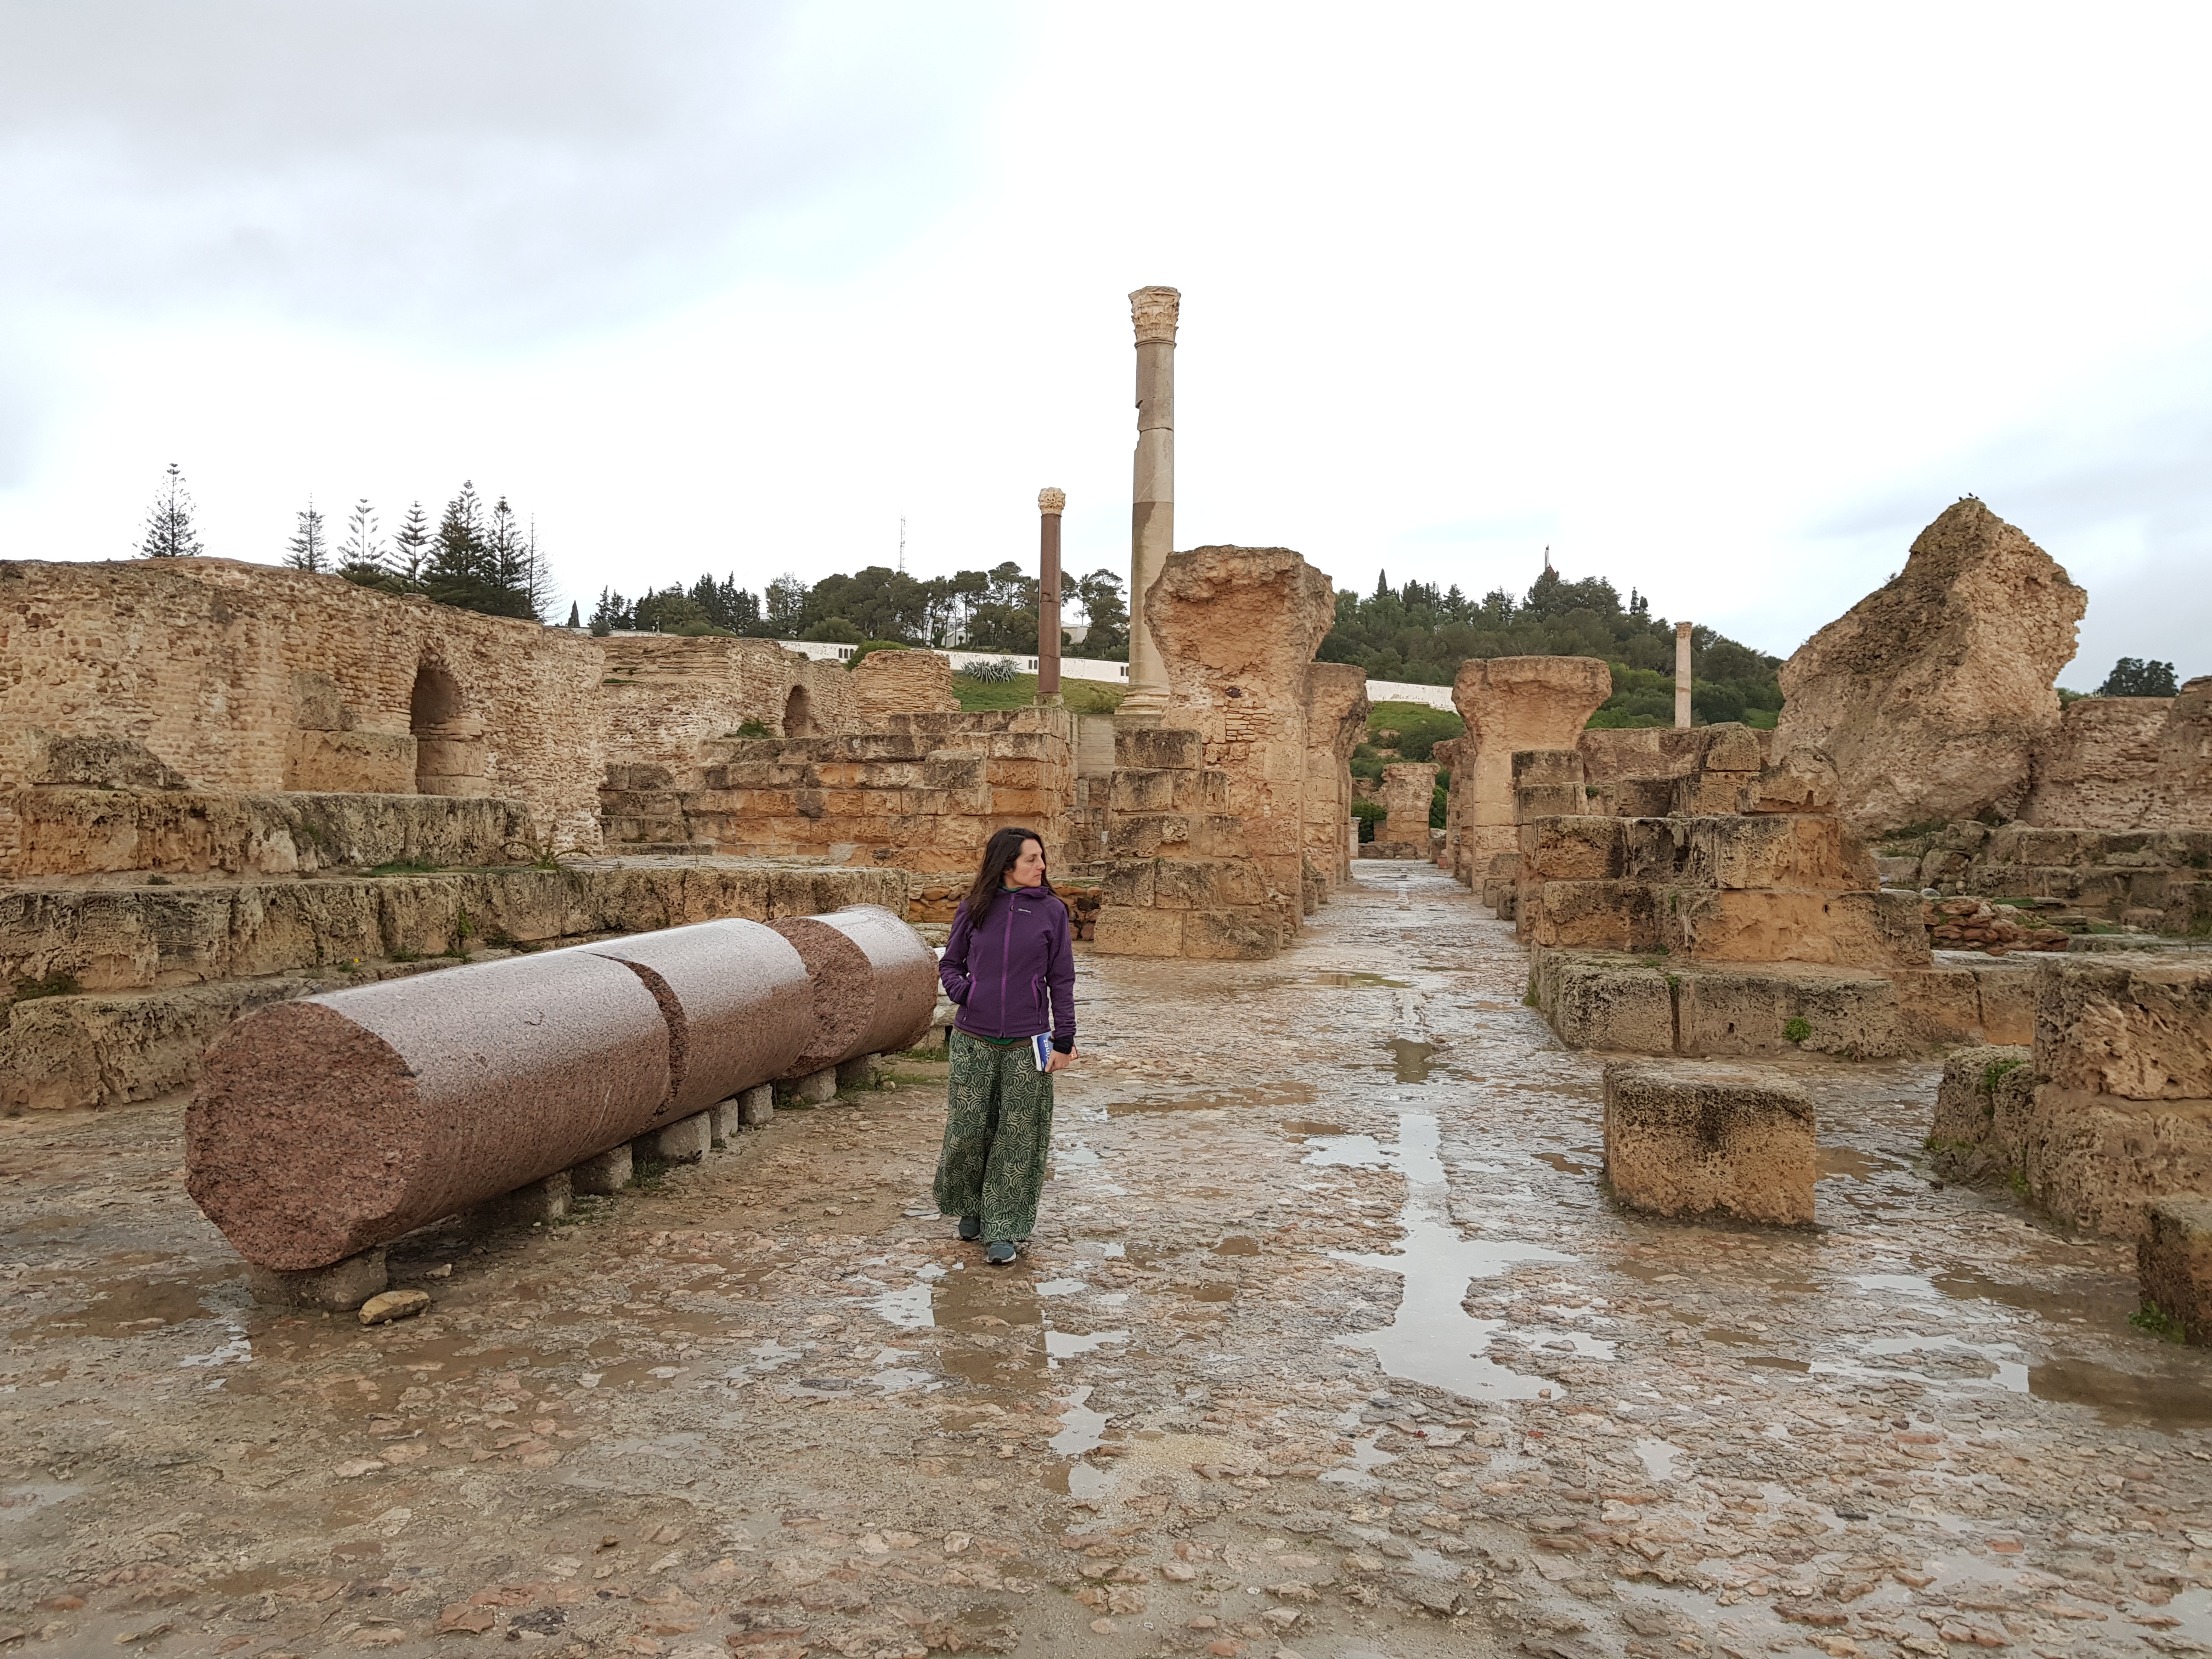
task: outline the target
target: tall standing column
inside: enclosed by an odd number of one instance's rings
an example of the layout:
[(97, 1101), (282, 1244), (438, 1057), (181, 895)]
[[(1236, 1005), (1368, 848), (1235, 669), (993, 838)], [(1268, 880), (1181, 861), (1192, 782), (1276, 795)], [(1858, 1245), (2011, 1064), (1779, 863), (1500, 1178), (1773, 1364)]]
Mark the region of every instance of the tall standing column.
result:
[(1038, 503), (1041, 517), (1036, 700), (1040, 705), (1056, 705), (1060, 700), (1060, 529), (1066, 499), (1063, 490), (1048, 486), (1039, 492)]
[(1686, 621), (1676, 625), (1674, 726), (1686, 729), (1692, 726), (1692, 624)]
[(1118, 713), (1136, 721), (1157, 724), (1167, 708), (1168, 686), (1163, 659), (1146, 619), (1143, 599), (1174, 547), (1174, 355), (1179, 310), (1178, 289), (1151, 285), (1129, 295), (1135, 334), (1138, 436), (1133, 467), (1129, 641), (1129, 691)]

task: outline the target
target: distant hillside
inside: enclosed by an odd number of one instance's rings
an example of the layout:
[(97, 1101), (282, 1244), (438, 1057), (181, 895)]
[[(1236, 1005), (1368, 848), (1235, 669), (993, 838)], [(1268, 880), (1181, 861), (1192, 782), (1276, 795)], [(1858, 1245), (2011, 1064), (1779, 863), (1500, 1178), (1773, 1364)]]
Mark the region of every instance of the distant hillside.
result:
[[(1518, 601), (1500, 588), (1475, 601), (1454, 586), (1443, 592), (1413, 580), (1393, 591), (1383, 576), (1370, 597), (1340, 592), (1335, 623), (1318, 651), (1319, 659), (1358, 665), (1374, 679), (1449, 685), (1465, 659), (1519, 655), (1583, 655), (1604, 659), (1613, 669), (1615, 692), (1589, 723), (1595, 727), (1631, 727), (1672, 725), (1674, 638), (1671, 623), (1650, 616), (1649, 599), (1632, 590), (1626, 608), (1612, 583), (1600, 577), (1569, 582), (1548, 568)], [(1700, 626), (1692, 629), (1693, 716), (1704, 723), (1738, 720), (1771, 729), (1783, 702), (1776, 675), (1782, 661)]]

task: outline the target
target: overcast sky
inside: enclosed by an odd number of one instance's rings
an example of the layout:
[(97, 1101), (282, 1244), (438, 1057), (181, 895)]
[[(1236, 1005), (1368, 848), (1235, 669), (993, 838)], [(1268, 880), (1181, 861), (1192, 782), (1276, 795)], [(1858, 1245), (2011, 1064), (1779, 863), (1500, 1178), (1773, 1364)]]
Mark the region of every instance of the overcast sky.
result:
[(902, 514), (917, 574), (1034, 558), (1036, 489), (1065, 487), (1071, 567), (1127, 566), (1132, 370), (1127, 291), (1152, 282), (1180, 287), (1178, 544), (1285, 544), (1360, 589), (1377, 576), (1519, 590), (1552, 557), (1781, 653), (1898, 569), (1916, 530), (1960, 494), (1977, 493), (2057, 557), (2091, 595), (2072, 684), (2086, 690), (2123, 653), (2212, 673), (2212, 101), (2202, 87), (2212, 19), (2200, 5), (1242, 5), (577, 3), (575, 0), (0, 0), (0, 552), (73, 560), (127, 556), (164, 465), (184, 465), (210, 553), (275, 562), (310, 494), (335, 522), (363, 495), (392, 522), (417, 496), (433, 514), (465, 477), (532, 515), (565, 597), (734, 571), (745, 586), (895, 561)]

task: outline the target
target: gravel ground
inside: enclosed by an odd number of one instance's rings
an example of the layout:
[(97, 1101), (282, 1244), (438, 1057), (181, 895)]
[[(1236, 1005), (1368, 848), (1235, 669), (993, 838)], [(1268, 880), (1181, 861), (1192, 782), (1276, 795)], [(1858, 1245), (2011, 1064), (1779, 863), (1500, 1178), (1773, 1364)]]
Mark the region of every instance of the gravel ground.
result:
[(1055, 1174), (1030, 1253), (995, 1271), (929, 1211), (943, 1068), (903, 1060), (893, 1087), (803, 1112), (551, 1229), (489, 1238), (432, 1231), (394, 1247), (394, 1282), (430, 1291), (430, 1312), (389, 1328), (255, 1309), (235, 1259), (182, 1192), (180, 1102), (0, 1125), (0, 1650), (282, 1656), (505, 1652), (921, 1659), (929, 1650), (1236, 1656), (1939, 1654), (1976, 1648), (2055, 1656), (2212, 1652), (2212, 1366), (2135, 1329), (2130, 1252), (2064, 1237), (1997, 1193), (1936, 1186), (1918, 1161), (1937, 1075), (1928, 1065), (1790, 1064), (1822, 1116), (1819, 1226), (1791, 1231), (1657, 1222), (1616, 1212), (1600, 1189), (1598, 1057), (1562, 1050), (1521, 1000), (1527, 966), (1507, 925), (1426, 866), (1369, 862), (1287, 956), (1264, 965), (1082, 962), (1085, 1063), (1060, 1091)]

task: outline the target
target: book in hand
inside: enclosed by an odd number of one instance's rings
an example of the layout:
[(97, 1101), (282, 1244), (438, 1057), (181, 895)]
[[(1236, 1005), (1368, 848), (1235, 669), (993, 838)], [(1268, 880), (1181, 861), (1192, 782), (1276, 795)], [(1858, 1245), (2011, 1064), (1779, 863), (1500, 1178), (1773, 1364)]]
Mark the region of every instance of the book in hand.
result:
[(1039, 1034), (1030, 1038), (1036, 1070), (1042, 1073), (1048, 1071), (1053, 1051), (1051, 1038), (1048, 1034)]

